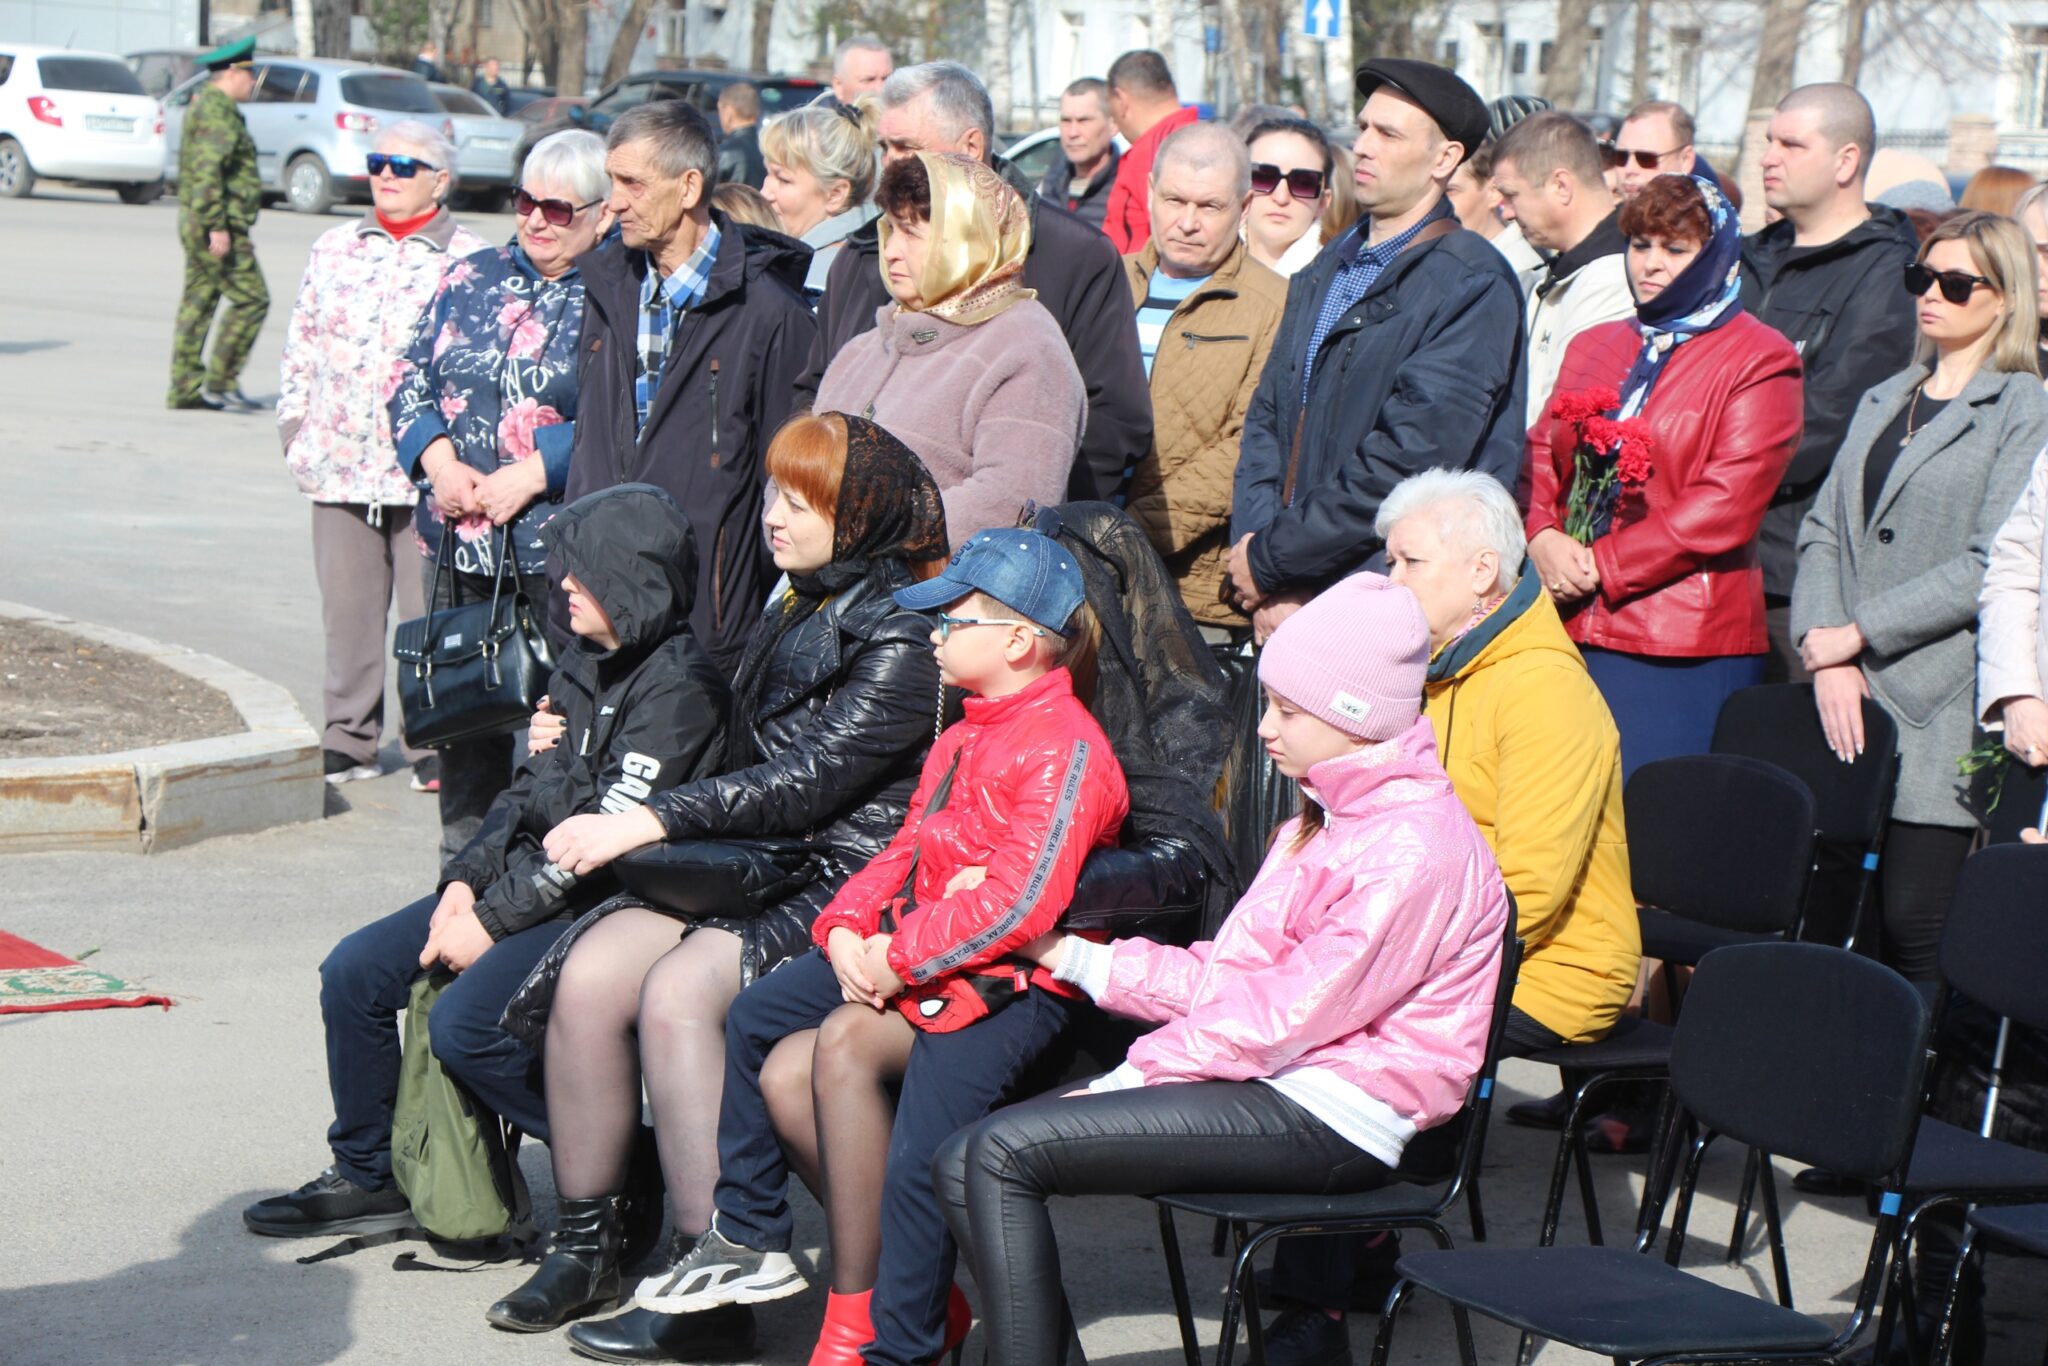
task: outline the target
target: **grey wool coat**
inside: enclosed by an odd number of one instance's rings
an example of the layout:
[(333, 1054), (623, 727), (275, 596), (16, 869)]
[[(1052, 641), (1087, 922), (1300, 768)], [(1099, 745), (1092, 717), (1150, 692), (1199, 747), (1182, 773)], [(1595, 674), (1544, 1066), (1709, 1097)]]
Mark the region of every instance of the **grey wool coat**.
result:
[(1871, 449), (1929, 371), (1917, 365), (1869, 389), (1857, 404), (1830, 472), (1799, 529), (1797, 574), (1791, 603), (1794, 640), (1815, 628), (1857, 623), (1869, 645), (1859, 662), (1873, 697), (1898, 722), (1901, 769), (1893, 817), (1909, 822), (1968, 829), (1979, 822), (1956, 761), (1975, 744), (1974, 695), (1978, 599), (1992, 542), (2020, 495), (2048, 435), (2048, 394), (2033, 373), (1980, 370), (1958, 397), (1916, 433), (1889, 472), (1871, 518), (1863, 516), (1865, 471)]

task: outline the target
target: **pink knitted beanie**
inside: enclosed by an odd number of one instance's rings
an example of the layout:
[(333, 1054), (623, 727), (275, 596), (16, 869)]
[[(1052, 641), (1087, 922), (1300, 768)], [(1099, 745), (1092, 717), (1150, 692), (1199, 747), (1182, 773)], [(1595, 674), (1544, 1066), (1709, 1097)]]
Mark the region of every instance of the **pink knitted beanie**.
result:
[(1288, 701), (1349, 734), (1374, 742), (1392, 739), (1411, 727), (1419, 715), (1429, 653), (1428, 627), (1415, 595), (1379, 574), (1366, 571), (1336, 583), (1286, 619), (1274, 632), (1258, 657), (1260, 683)]

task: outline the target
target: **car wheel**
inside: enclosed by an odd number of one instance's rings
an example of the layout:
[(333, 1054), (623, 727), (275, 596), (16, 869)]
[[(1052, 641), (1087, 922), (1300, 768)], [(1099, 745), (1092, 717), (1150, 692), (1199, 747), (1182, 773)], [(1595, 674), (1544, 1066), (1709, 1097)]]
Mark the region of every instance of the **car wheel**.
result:
[(116, 187), (119, 197), (123, 203), (134, 205), (144, 205), (152, 203), (163, 195), (165, 188), (164, 182), (160, 180), (141, 184), (125, 184)]
[(10, 138), (0, 138), (0, 197), (19, 198), (28, 196), (34, 184), (35, 176), (24, 150), (19, 143)]
[(302, 213), (317, 214), (326, 212), (334, 201), (331, 177), (318, 155), (308, 153), (295, 158), (287, 167), (285, 180), (286, 198), (292, 209)]

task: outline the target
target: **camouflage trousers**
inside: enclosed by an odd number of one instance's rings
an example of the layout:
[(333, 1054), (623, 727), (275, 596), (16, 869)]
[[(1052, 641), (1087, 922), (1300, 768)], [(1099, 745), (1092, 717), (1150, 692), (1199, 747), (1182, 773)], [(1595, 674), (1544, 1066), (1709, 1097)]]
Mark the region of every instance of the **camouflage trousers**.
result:
[[(268, 312), (270, 297), (247, 232), (232, 232), (229, 254), (217, 259), (208, 252), (208, 232), (189, 214), (180, 211), (179, 234), (185, 257), (184, 289), (174, 331), (169, 404), (190, 403), (204, 387), (215, 392), (233, 388)], [(214, 333), (210, 368), (202, 365), (208, 331)], [(216, 326), (215, 312), (224, 295), (229, 307)]]

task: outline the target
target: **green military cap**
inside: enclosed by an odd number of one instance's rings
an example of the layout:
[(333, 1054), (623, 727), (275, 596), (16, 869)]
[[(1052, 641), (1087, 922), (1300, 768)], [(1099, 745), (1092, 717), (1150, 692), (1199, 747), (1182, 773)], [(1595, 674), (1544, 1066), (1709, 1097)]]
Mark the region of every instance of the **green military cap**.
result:
[(255, 35), (249, 35), (232, 42), (224, 44), (197, 58), (197, 64), (212, 72), (253, 62), (255, 47)]

